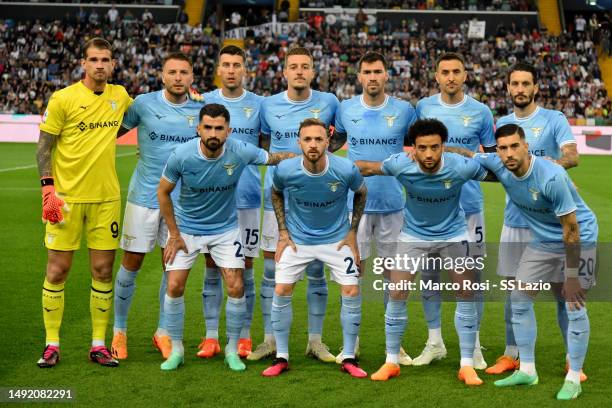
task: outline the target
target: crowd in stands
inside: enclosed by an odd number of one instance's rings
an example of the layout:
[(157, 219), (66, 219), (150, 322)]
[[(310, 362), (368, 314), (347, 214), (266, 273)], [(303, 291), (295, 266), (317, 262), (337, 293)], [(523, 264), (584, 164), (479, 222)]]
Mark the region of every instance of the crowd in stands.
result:
[(474, 11), (478, 10), (497, 11), (527, 11), (536, 10), (535, 5), (533, 0), (301, 0), (300, 7), (323, 8), (328, 8), (336, 6), (355, 8), (392, 9), (425, 10), (465, 10)]
[[(317, 71), (314, 88), (335, 93), (341, 101), (361, 92), (356, 76), (356, 62), (365, 50), (383, 51), (390, 64), (391, 74), (387, 92), (415, 104), (420, 98), (438, 92), (434, 77), (434, 61), (441, 50), (456, 51), (465, 55), (468, 71), (467, 92), (490, 107), (496, 117), (507, 114), (511, 106), (506, 89), (506, 73), (509, 66), (518, 61), (526, 61), (535, 65), (540, 73), (538, 102), (546, 107), (563, 111), (569, 118), (596, 118), (611, 120), (612, 102), (605, 89), (597, 61), (597, 43), (602, 37), (601, 29), (575, 31), (555, 37), (519, 24), (510, 27), (498, 26), (495, 34), (485, 39), (467, 39), (468, 21), (444, 28), (435, 23), (430, 27), (422, 27), (417, 21), (409, 20), (394, 28), (386, 21), (380, 21), (366, 29), (358, 29), (355, 21), (338, 20), (333, 26), (307, 18), (310, 23), (283, 35), (266, 34), (245, 39), (248, 71), (247, 88), (261, 95), (269, 95), (285, 90), (282, 73), (282, 63), (286, 52), (292, 44), (300, 43), (312, 50)], [(80, 47), (86, 39), (95, 36), (104, 36), (114, 45), (117, 62), (113, 82), (123, 84), (132, 96), (162, 88), (160, 75), (162, 55), (178, 48), (192, 56), (194, 63), (195, 87), (202, 92), (213, 88), (214, 68), (220, 42), (217, 29), (209, 24), (193, 27), (181, 24), (155, 24), (151, 18), (136, 18), (130, 22), (112, 25), (108, 22), (89, 24), (85, 21), (43, 23), (0, 21), (0, 112), (40, 114), (52, 92), (81, 78), (83, 73), (79, 63)]]

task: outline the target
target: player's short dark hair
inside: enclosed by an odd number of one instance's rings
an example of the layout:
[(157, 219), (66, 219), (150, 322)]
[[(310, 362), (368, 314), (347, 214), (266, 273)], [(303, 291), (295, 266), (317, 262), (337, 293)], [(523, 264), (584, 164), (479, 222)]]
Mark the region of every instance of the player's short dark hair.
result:
[(495, 138), (496, 140), (502, 137), (512, 136), (513, 135), (518, 134), (520, 138), (524, 140), (526, 138), (524, 130), (520, 126), (516, 124), (507, 124), (496, 129), (495, 134)]
[(232, 55), (236, 55), (242, 57), (243, 61), (243, 63), (246, 62), (246, 55), (243, 49), (234, 45), (228, 45), (224, 47), (219, 51), (219, 58), (224, 54)]
[(443, 61), (458, 60), (463, 66), (465, 69), (465, 61), (464, 57), (460, 54), (455, 52), (446, 52), (441, 55), (437, 58), (435, 66), (437, 71), (441, 62)]
[(179, 51), (175, 51), (177, 52), (172, 52), (168, 54), (163, 58), (162, 63), (162, 67), (164, 67), (168, 61), (173, 60), (177, 60), (184, 61), (188, 63), (190, 67), (193, 67), (193, 65), (190, 57), (184, 53)]
[(383, 64), (385, 71), (388, 67), (387, 62), (383, 54), (376, 52), (372, 51), (368, 51), (361, 57), (358, 63), (358, 71), (361, 71), (362, 63), (368, 63), (370, 64), (379, 61)]
[(304, 120), (300, 123), (300, 124), (298, 132), (298, 136), (300, 135), (303, 128), (314, 126), (318, 126), (322, 127), (325, 131), (326, 136), (329, 138), (330, 136), (329, 130), (326, 124), (322, 121), (318, 119), (312, 118), (308, 118)]
[(230, 123), (230, 114), (228, 110), (225, 106), (220, 104), (212, 103), (213, 104), (208, 104), (201, 108), (199, 115), (199, 119), (201, 122), (204, 116), (209, 116), (213, 118), (220, 117), (218, 116), (223, 116), (228, 124)]
[(292, 47), (287, 53), (285, 57), (285, 68), (287, 65), (288, 59), (290, 56), (297, 55), (304, 55), (309, 57), (314, 67), (314, 61), (311, 53), (308, 49), (304, 47), (296, 46), (297, 47)]
[(111, 59), (113, 54), (113, 49), (111, 44), (106, 40), (102, 38), (98, 37), (94, 37), (86, 42), (82, 50), (82, 55), (83, 59), (87, 59), (87, 52), (89, 48), (95, 48), (103, 50), (109, 50), (111, 54)]
[(518, 62), (512, 66), (508, 72), (507, 81), (509, 84), (510, 82), (510, 78), (511, 74), (517, 71), (519, 71), (528, 72), (532, 74), (533, 83), (536, 84), (538, 80), (538, 76), (536, 68), (532, 65), (528, 63), (524, 62)]
[(430, 118), (416, 120), (409, 129), (408, 138), (409, 142), (412, 146), (416, 144), (416, 139), (421, 136), (438, 135), (442, 138), (442, 143), (444, 143), (448, 140), (448, 131), (445, 125), (439, 120)]

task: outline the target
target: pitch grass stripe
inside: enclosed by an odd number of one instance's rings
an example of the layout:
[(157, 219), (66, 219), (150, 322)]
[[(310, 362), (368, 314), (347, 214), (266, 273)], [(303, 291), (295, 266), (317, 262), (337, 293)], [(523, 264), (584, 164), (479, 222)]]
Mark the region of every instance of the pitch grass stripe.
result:
[[(36, 168), (38, 166), (36, 165), (28, 165), (26, 166), (19, 166), (10, 168), (0, 169), (0, 173), (8, 172), (13, 171), (28, 169)], [(125, 153), (117, 154), (116, 157), (122, 157), (131, 156), (136, 154), (136, 152), (128, 152), (130, 153)]]

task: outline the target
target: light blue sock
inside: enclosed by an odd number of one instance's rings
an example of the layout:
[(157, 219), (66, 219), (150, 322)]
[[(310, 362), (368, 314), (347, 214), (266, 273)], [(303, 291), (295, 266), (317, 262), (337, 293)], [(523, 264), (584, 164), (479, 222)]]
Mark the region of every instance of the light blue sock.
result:
[(271, 321), (271, 312), (275, 286), (275, 263), (274, 259), (264, 258), (264, 275), (261, 283), (260, 294), (261, 305), (264, 328), (264, 333), (270, 336), (273, 332)]
[[(439, 290), (422, 290), (422, 302), (426, 321), (429, 329), (437, 329), (441, 327), (441, 295)], [(435, 272), (431, 273), (427, 273), (423, 272), (421, 278), (423, 282), (431, 281), (435, 284), (440, 283), (440, 274)]]
[(457, 300), (454, 320), (457, 333), (459, 338), (460, 350), (460, 354), (462, 359), (466, 358), (469, 359), (473, 358), (476, 337), (476, 333), (478, 326), (478, 319), (476, 309), (477, 309), (475, 301), (471, 300)]
[(244, 270), (244, 287), (246, 302), (246, 315), (242, 329), (241, 328), (240, 338), (250, 338), (250, 330), (253, 317), (254, 310), (255, 296), (255, 288), (254, 273), (253, 268), (249, 268)]
[(167, 279), (168, 272), (163, 271), (161, 278), (159, 292), (159, 317), (158, 328), (166, 330), (167, 328), (167, 323), (165, 311), (165, 298), (167, 290)]
[(202, 295), (203, 313), (205, 318), (206, 332), (206, 338), (218, 339), (218, 335), (219, 321), (221, 304), (223, 299), (223, 287), (219, 270), (217, 267), (206, 267), (205, 276), (203, 287)]
[(226, 354), (232, 353), (236, 353), (241, 330), (243, 326), (246, 315), (246, 300), (245, 296), (238, 298), (233, 298), (228, 295), (226, 305), (226, 334), (228, 339), (225, 351)]
[(535, 346), (537, 335), (537, 325), (534, 307), (534, 302), (532, 298), (526, 294), (515, 289), (511, 294), (512, 310), (512, 321), (515, 340), (519, 350), (519, 354), (521, 362), (531, 363), (535, 363)]
[(504, 308), (505, 329), (506, 335), (506, 346), (512, 346), (516, 347), (516, 343), (514, 335), (513, 327), (512, 322), (512, 305), (511, 296), (509, 293), (506, 297)]
[(308, 334), (322, 335), (323, 324), (325, 316), (328, 296), (328, 288), (324, 273), (324, 266), (322, 262), (315, 260), (306, 267), (306, 273), (308, 280), (307, 296), (308, 310)]
[(566, 304), (566, 308), (568, 317), (568, 348), (570, 369), (578, 372), (582, 369), (585, 357), (587, 352), (590, 332), (590, 325), (586, 307), (585, 306), (578, 310), (571, 311)]
[(398, 355), (400, 351), (402, 338), (406, 328), (408, 318), (406, 304), (406, 300), (397, 300), (390, 298), (386, 308), (385, 319), (386, 350), (387, 354)]
[[(480, 330), (480, 327), (484, 310), (484, 290), (475, 290), (474, 293), (474, 301), (476, 306), (477, 320), (477, 330)], [(481, 283), (481, 273), (480, 269), (475, 271), (476, 282)]]
[(128, 315), (134, 292), (136, 287), (135, 280), (139, 270), (133, 271), (128, 271), (121, 265), (116, 277), (114, 287), (114, 328), (117, 329), (127, 330), (127, 323)]
[(289, 352), (289, 334), (292, 322), (292, 296), (281, 296), (274, 294), (271, 313), (271, 322), (276, 342), (277, 352), (277, 356), (288, 356)]
[(557, 319), (560, 330), (562, 335), (566, 350), (568, 350), (568, 327), (569, 329), (568, 313), (566, 309), (566, 305), (564, 299), (557, 299)]
[(165, 295), (164, 307), (166, 316), (166, 328), (172, 341), (183, 341), (184, 321), (185, 310), (184, 297), (172, 298), (167, 295)]
[(361, 309), (361, 295), (353, 297), (342, 296), (341, 317), (341, 321), (343, 332), (343, 358), (355, 358), (355, 346), (360, 327), (362, 314)]

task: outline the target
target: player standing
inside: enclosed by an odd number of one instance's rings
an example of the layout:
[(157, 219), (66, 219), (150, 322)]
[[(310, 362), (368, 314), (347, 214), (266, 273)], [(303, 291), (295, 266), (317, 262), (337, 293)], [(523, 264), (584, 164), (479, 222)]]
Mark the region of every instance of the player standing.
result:
[[(264, 98), (244, 89), (243, 82), (246, 73), (246, 56), (243, 50), (232, 45), (220, 49), (217, 72), (223, 86), (204, 95), (206, 103), (218, 103), (224, 105), (230, 113), (231, 120), (230, 124), (231, 132), (230, 137), (257, 146), (259, 145), (260, 123), (260, 106)], [(244, 284), (247, 307), (247, 314), (238, 345), (238, 355), (245, 358), (251, 351), (252, 344), (250, 336), (250, 330), (255, 300), (255, 285), (253, 267), (253, 259), (259, 256), (259, 240), (261, 193), (261, 178), (258, 166), (247, 166), (238, 184), (236, 194), (236, 205), (238, 212), (238, 222), (241, 234), (245, 258)], [(212, 357), (221, 351), (218, 339), (218, 328), (221, 303), (223, 299), (223, 291), (220, 274), (210, 255), (206, 255), (206, 270), (203, 288), (203, 308), (206, 324), (205, 340), (200, 344), (198, 356), (204, 358)]]
[[(157, 199), (157, 189), (163, 168), (172, 151), (179, 145), (197, 137), (197, 117), (203, 104), (189, 99), (189, 90), (194, 80), (191, 60), (184, 53), (170, 53), (162, 61), (162, 82), (165, 89), (138, 96), (125, 115), (121, 128), (120, 135), (135, 127), (138, 128), (139, 159), (130, 182), (124, 218), (121, 245), (124, 252), (115, 282), (114, 295), (114, 334), (111, 351), (116, 359), (126, 359), (128, 355), (127, 348), (127, 326), (128, 314), (136, 286), (135, 281), (143, 263), (146, 254), (153, 251), (157, 243), (163, 251), (167, 237), (167, 228), (161, 216)], [(164, 358), (168, 358), (171, 350), (170, 338), (165, 327), (165, 315), (163, 309), (163, 301), (166, 290), (166, 273), (162, 269), (162, 282), (160, 286), (160, 306), (158, 328), (153, 337), (153, 343), (161, 352)]]
[[(335, 130), (331, 143), (331, 150), (336, 151), (348, 141), (348, 158), (352, 161), (360, 160), (381, 161), (392, 155), (403, 151), (404, 140), (407, 136), (409, 128), (416, 119), (415, 111), (411, 104), (387, 95), (384, 90), (388, 79), (387, 63), (383, 55), (377, 52), (368, 52), (363, 55), (358, 64), (358, 79), (363, 88), (363, 93), (341, 103), (336, 115)], [(377, 256), (382, 257), (395, 256), (397, 239), (403, 222), (404, 197), (401, 185), (395, 178), (386, 176), (374, 176), (365, 179), (368, 190), (368, 198), (357, 236), (361, 260), (364, 265), (371, 254), (371, 242), (376, 242)], [(411, 358), (400, 348), (400, 364), (411, 365)], [(349, 191), (349, 211), (352, 211), (352, 193)], [(342, 352), (336, 358), (337, 364), (342, 362)], [(385, 291), (385, 307), (388, 300), (388, 291)], [(388, 279), (388, 271), (385, 271), (385, 279)]]
[[(325, 123), (317, 119), (306, 119), (300, 124), (298, 142), (303, 154), (280, 164), (274, 173), (272, 199), (278, 223), (279, 237), (276, 255), (277, 259), (276, 284), (272, 306), (272, 323), (277, 346), (276, 357), (272, 365), (263, 372), (263, 376), (277, 376), (288, 369), (289, 349), (289, 335), (292, 319), (292, 296), (295, 283), (301, 279), (306, 268), (314, 259), (329, 265), (332, 279), (341, 285), (341, 318), (344, 344), (342, 362), (342, 369), (354, 377), (363, 378), (368, 374), (357, 365), (354, 351), (361, 321), (361, 299), (359, 287), (359, 254), (357, 242), (357, 230), (366, 201), (367, 188), (357, 167), (348, 160), (327, 153), (329, 146), (329, 134)], [(353, 205), (354, 209), (349, 228), (347, 201), (348, 189), (354, 192)], [(289, 207), (285, 208), (285, 193)]]
[[(455, 325), (459, 339), (461, 357), (458, 378), (468, 385), (481, 385), (482, 381), (474, 369), (474, 355), (478, 317), (473, 292), (464, 288), (463, 281), (474, 281), (474, 271), (463, 266), (471, 256), (470, 251), (471, 247), (464, 212), (460, 204), (460, 195), (464, 184), (470, 180), (483, 180), (487, 174), (477, 163), (453, 153), (444, 153), (444, 144), (448, 138), (448, 132), (444, 124), (435, 119), (419, 119), (409, 129), (409, 142), (414, 148), (414, 160), (401, 153), (393, 155), (383, 162), (356, 161), (357, 165), (364, 176), (387, 175), (396, 177), (405, 189), (406, 199), (402, 231), (399, 236), (398, 253), (413, 260), (421, 258), (425, 255), (436, 253), (453, 263), (449, 273), (453, 282), (459, 283), (455, 315)], [(371, 378), (378, 381), (385, 381), (400, 374), (399, 355), (401, 340), (407, 325), (406, 299), (408, 295), (408, 287), (391, 291), (385, 314), (385, 328), (387, 353), (386, 362)], [(392, 270), (390, 276), (391, 284), (413, 279), (415, 273), (423, 270), (423, 263), (416, 267), (414, 263), (408, 267), (401, 265)], [(431, 268), (428, 261), (426, 267)]]
[(535, 347), (537, 328), (534, 307), (534, 299), (541, 288), (527, 284), (551, 282), (561, 285), (568, 322), (567, 340), (567, 351), (569, 355), (569, 368), (563, 386), (557, 394), (559, 400), (575, 399), (581, 392), (581, 370), (587, 352), (590, 328), (586, 307), (586, 292), (594, 283), (598, 228), (595, 216), (579, 195), (563, 167), (530, 153), (525, 133), (521, 127), (515, 124), (508, 124), (496, 129), (497, 154), (477, 155), (476, 160), (496, 175), (530, 229), (533, 238), (522, 254), (518, 266), (515, 289), (511, 293), (512, 322), (515, 341), (519, 350), (520, 362), (518, 369), (509, 377), (495, 382), (495, 386), (534, 385), (539, 382), (535, 366)]
[[(448, 146), (459, 146), (477, 153), (482, 145), (485, 151), (495, 151), (495, 144), (492, 114), (488, 107), (464, 93), (464, 84), (467, 78), (464, 59), (459, 53), (445, 53), (437, 59), (435, 76), (441, 92), (418, 101), (416, 109), (418, 118), (435, 118), (441, 121), (449, 131)], [(414, 365), (424, 365), (446, 356), (446, 351), (441, 332), (441, 300), (439, 291), (425, 289), (422, 293), (423, 306), (428, 328), (428, 340), (422, 353), (412, 361)], [(475, 256), (485, 256), (485, 230), (482, 192), (478, 181), (470, 181), (463, 186), (460, 202), (466, 217), (468, 233), (473, 243), (471, 254)], [(484, 370), (487, 366), (481, 351), (479, 334), (477, 330), (474, 357), (474, 368)], [(476, 293), (479, 326), (484, 306), (481, 291)], [(425, 271), (425, 279), (433, 278), (438, 275)], [(480, 280), (478, 270), (476, 277)]]
[[(246, 302), (243, 283), (244, 257), (237, 217), (235, 191), (243, 170), (250, 164), (276, 165), (284, 158), (294, 157), (292, 153), (269, 153), (250, 144), (229, 138), (230, 113), (224, 106), (219, 104), (207, 104), (200, 110), (198, 130), (199, 137), (177, 147), (168, 160), (158, 187), (158, 198), (161, 212), (166, 222), (169, 234), (164, 255), (164, 259), (168, 273), (168, 286), (164, 301), (164, 311), (166, 315), (166, 327), (172, 340), (172, 351), (168, 359), (161, 365), (161, 370), (174, 370), (184, 363), (183, 331), (185, 307), (183, 295), (189, 272), (199, 253), (209, 252), (218, 267), (225, 282), (228, 295), (226, 306), (226, 332), (228, 340), (225, 350), (225, 362), (232, 371), (242, 371), (246, 368), (237, 353), (237, 345), (246, 314)], [(180, 180), (181, 184), (178, 198), (173, 202), (170, 194)]]
[[(509, 70), (507, 87), (514, 106), (514, 112), (497, 120), (497, 128), (510, 124), (518, 124), (523, 130), (532, 156), (550, 158), (566, 169), (578, 166), (578, 157), (577, 146), (567, 119), (561, 112), (546, 109), (536, 104), (535, 99), (538, 92), (536, 68), (526, 63), (518, 63)], [(504, 223), (501, 234), (497, 273), (506, 278), (513, 279), (518, 269), (520, 259), (527, 245), (532, 240), (532, 234), (525, 219), (512, 201), (507, 201), (504, 216)], [(499, 357), (495, 365), (487, 369), (488, 374), (499, 374), (505, 371), (513, 370), (518, 367), (518, 349), (514, 336), (511, 319), (512, 313), (510, 296), (507, 296), (505, 305), (506, 347), (503, 355)], [(564, 300), (560, 291), (560, 285), (554, 285), (554, 291), (557, 298), (557, 319), (567, 348), (567, 331), (568, 323)], [(582, 381), (586, 380), (586, 375), (582, 374)], [(569, 353), (566, 358), (569, 362)]]
[(84, 79), (56, 92), (51, 96), (41, 124), (37, 152), (37, 159), (43, 198), (43, 222), (47, 223), (44, 242), (47, 248), (48, 260), (42, 294), (43, 315), (46, 334), (46, 347), (37, 365), (42, 368), (54, 367), (59, 360), (59, 334), (64, 308), (64, 287), (72, 263), (74, 251), (80, 248), (82, 230), (86, 229), (92, 278), (90, 300), (90, 308), (92, 323), (92, 345), (89, 356), (92, 361), (102, 365), (113, 367), (119, 365), (105, 345), (105, 336), (113, 297), (112, 268), (116, 249), (119, 243), (120, 191), (115, 166), (116, 136), (125, 113), (132, 101), (124, 87), (107, 83), (115, 66), (110, 43), (101, 38), (93, 38), (84, 45), (81, 65), (85, 73)]
[[(310, 86), (315, 74), (313, 58), (309, 50), (301, 47), (294, 47), (287, 52), (283, 73), (287, 81), (287, 91), (265, 98), (261, 107), (261, 116), (262, 147), (269, 148), (269, 152), (286, 152), (301, 153), (297, 142), (299, 125), (304, 119), (311, 118), (320, 119), (328, 126), (333, 123), (339, 102), (334, 94), (312, 90)], [(247, 358), (251, 360), (258, 360), (274, 354), (276, 349), (270, 318), (275, 284), (275, 254), (278, 238), (278, 225), (272, 208), (271, 191), (274, 168), (269, 168), (264, 181), (264, 215), (262, 229), (262, 248), (264, 252), (264, 274), (260, 291), (261, 305), (264, 324), (264, 340)], [(329, 351), (328, 347), (321, 340), (328, 293), (322, 262), (314, 261), (305, 269), (308, 280), (307, 296), (309, 319), (309, 339), (306, 353), (324, 362), (334, 362), (335, 358)]]

